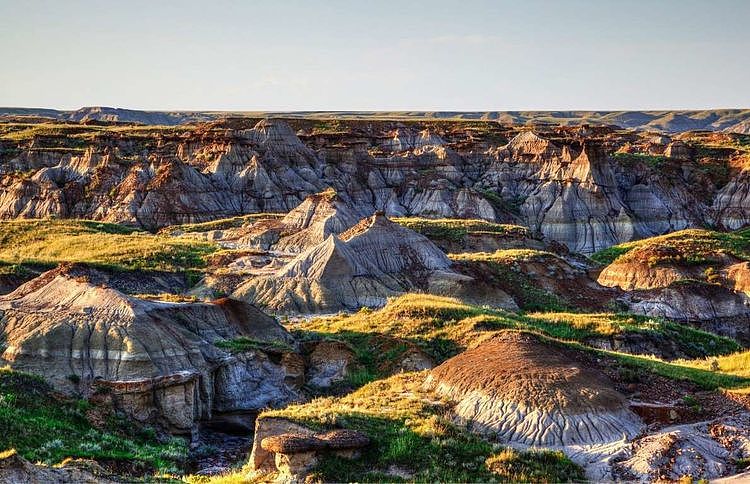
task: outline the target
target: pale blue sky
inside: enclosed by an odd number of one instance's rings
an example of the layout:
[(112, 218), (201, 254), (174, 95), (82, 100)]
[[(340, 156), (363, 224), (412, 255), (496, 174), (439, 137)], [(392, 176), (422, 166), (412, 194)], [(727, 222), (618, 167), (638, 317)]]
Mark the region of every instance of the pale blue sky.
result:
[(382, 1), (333, 0), (191, 1), (160, 1), (0, 0), (0, 106), (48, 107), (70, 109), (94, 104), (139, 109), (284, 110), (474, 110), (703, 108), (750, 107), (750, 0), (552, 0), (484, 1), (480, 0)]

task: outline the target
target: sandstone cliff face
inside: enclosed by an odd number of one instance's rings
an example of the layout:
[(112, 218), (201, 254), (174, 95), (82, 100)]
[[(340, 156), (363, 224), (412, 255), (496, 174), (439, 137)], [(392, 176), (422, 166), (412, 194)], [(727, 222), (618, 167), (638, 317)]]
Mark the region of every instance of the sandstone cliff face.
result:
[(470, 131), (406, 127), (381, 132), (371, 127), (341, 134), (297, 136), (286, 122), (269, 118), (248, 129), (240, 123), (215, 123), (138, 136), (114, 133), (96, 133), (82, 148), (60, 147), (60, 140), (40, 137), (16, 146), (3, 141), (0, 169), (0, 217), (74, 217), (131, 223), (150, 229), (253, 212), (287, 212), (298, 206), (307, 196), (331, 187), (363, 216), (379, 209), (392, 216), (475, 218), (520, 223), (579, 252), (589, 253), (619, 242), (713, 222), (732, 228), (747, 223), (747, 175), (741, 172), (720, 187), (692, 157), (693, 153), (683, 142), (673, 141), (660, 149), (674, 160), (661, 167), (619, 162), (610, 155), (615, 149), (631, 142), (634, 136), (587, 130), (560, 133), (508, 132), (509, 143), (478, 137)]
[(171, 303), (140, 300), (106, 286), (106, 276), (95, 271), (75, 266), (49, 271), (0, 299), (0, 323), (4, 344), (1, 360), (15, 369), (39, 374), (60, 390), (89, 392), (94, 387), (107, 387), (117, 404), (136, 418), (160, 423), (177, 431), (189, 430), (195, 420), (210, 417), (213, 412), (251, 410), (284, 403), (297, 398), (296, 389), (286, 381), (288, 370), (284, 363), (259, 350), (238, 354), (232, 354), (214, 345), (217, 341), (243, 336), (260, 341), (293, 343), (291, 336), (274, 320), (252, 306), (237, 301), (225, 300), (214, 303)]

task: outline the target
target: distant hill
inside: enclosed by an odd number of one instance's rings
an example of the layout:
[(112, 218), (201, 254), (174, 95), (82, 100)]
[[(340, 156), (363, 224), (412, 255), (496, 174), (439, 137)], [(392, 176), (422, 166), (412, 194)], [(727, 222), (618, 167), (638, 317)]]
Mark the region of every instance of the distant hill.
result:
[(203, 122), (230, 116), (240, 116), (257, 117), (276, 116), (308, 118), (373, 119), (409, 119), (482, 120), (521, 125), (532, 124), (581, 125), (614, 125), (626, 128), (674, 133), (700, 130), (733, 132), (750, 135), (750, 109), (732, 109), (673, 111), (488, 111), (482, 112), (438, 111), (395, 111), (391, 112), (369, 111), (306, 111), (284, 112), (244, 111), (145, 111), (106, 107), (86, 107), (73, 111), (68, 111), (40, 108), (0, 108), (0, 116), (18, 116), (43, 117), (77, 122), (96, 121), (139, 123), (149, 125), (175, 125), (196, 122)]

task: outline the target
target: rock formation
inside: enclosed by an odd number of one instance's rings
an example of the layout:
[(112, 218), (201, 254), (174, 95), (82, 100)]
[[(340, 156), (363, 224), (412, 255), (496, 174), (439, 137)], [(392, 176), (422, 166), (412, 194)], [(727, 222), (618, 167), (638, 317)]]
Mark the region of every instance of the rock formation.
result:
[(113, 484), (119, 481), (118, 477), (109, 474), (94, 461), (71, 460), (60, 466), (48, 466), (32, 463), (17, 454), (15, 450), (0, 451), (0, 481), (7, 484), (41, 484), (45, 483), (74, 484)]
[(0, 299), (0, 329), (5, 343), (0, 361), (16, 369), (41, 375), (59, 390), (89, 392), (95, 387), (108, 389), (115, 403), (139, 420), (156, 421), (176, 431), (189, 430), (195, 420), (211, 417), (212, 413), (259, 409), (267, 406), (285, 403), (297, 398), (296, 387), (288, 381), (298, 355), (292, 354), (278, 358), (260, 349), (234, 354), (215, 346), (217, 342), (242, 336), (259, 342), (292, 344), (292, 338), (276, 321), (248, 304), (227, 299), (209, 303), (172, 303), (142, 300), (122, 293), (107, 286), (106, 276), (88, 268), (69, 266), (47, 272)]
[(750, 221), (745, 211), (747, 175), (736, 170), (729, 160), (742, 156), (730, 150), (717, 160), (708, 160), (718, 168), (706, 170), (704, 159), (696, 160), (687, 141), (675, 140), (663, 149), (669, 154), (664, 166), (621, 160), (611, 154), (618, 149), (637, 150), (642, 156), (651, 144), (641, 139), (601, 128), (558, 133), (501, 128), (511, 141), (502, 145), (494, 138), (485, 139), (458, 125), (452, 130), (427, 124), (398, 126), (386, 121), (364, 129), (347, 127), (337, 134), (297, 134), (285, 121), (267, 118), (248, 129), (247, 121), (227, 120), (133, 137), (117, 132), (93, 131), (91, 141), (76, 143), (65, 137), (36, 137), (16, 142), (0, 139), (0, 217), (61, 217), (106, 220), (138, 225), (150, 230), (181, 223), (190, 223), (255, 212), (288, 212), (310, 195), (331, 187), (362, 216), (380, 210), (391, 216), (474, 218), (520, 223), (577, 251), (588, 253), (624, 241), (711, 222), (734, 229)]
[[(745, 415), (726, 417), (698, 423), (678, 425), (662, 429), (656, 433), (636, 439), (633, 443), (633, 450), (628, 458), (614, 464), (613, 474), (620, 480), (627, 481), (652, 482), (658, 480), (678, 481), (685, 476), (690, 476), (694, 479), (713, 480), (737, 471), (735, 463), (750, 453), (750, 419)], [(741, 477), (737, 482), (743, 481)]]
[(716, 284), (709, 284), (698, 281), (680, 281), (663, 288), (646, 291), (639, 291), (632, 294), (629, 299), (629, 308), (633, 313), (654, 317), (660, 317), (693, 325), (701, 329), (738, 340), (746, 345), (750, 345), (750, 298), (743, 293), (738, 293)]
[(324, 453), (330, 453), (338, 457), (353, 458), (357, 456), (360, 449), (369, 445), (370, 439), (366, 434), (353, 430), (338, 429), (323, 433), (289, 433), (265, 437), (260, 443), (260, 447), (265, 451), (273, 454), (277, 473), (276, 479), (282, 481), (293, 481), (302, 479), (318, 464), (320, 455)]
[(476, 431), (496, 438), (503, 443), (524, 446), (539, 446), (562, 449), (575, 461), (589, 467), (590, 477), (602, 479), (607, 473), (605, 462), (610, 458), (641, 430), (642, 422), (628, 407), (625, 397), (616, 391), (607, 377), (577, 361), (567, 352), (530, 334), (507, 332), (445, 362), (432, 370), (425, 384), (439, 395), (457, 402), (454, 411), (456, 420)]
[(238, 287), (232, 296), (240, 299), (250, 301), (278, 312), (330, 312), (342, 309), (354, 309), (364, 306), (375, 307), (384, 305), (388, 297), (429, 285), (430, 280), (454, 276), (449, 270), (451, 262), (433, 243), (423, 236), (389, 221), (382, 213), (365, 219), (339, 236), (331, 235), (323, 242), (302, 253), (276, 272), (252, 278)]

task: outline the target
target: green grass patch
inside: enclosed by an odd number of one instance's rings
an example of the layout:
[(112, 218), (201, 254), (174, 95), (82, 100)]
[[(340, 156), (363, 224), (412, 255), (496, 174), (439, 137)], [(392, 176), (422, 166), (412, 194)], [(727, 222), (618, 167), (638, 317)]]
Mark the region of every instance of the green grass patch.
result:
[(117, 224), (80, 220), (13, 220), (0, 222), (0, 261), (6, 265), (27, 264), (37, 264), (43, 266), (52, 266), (64, 262), (79, 262), (114, 270), (148, 270), (178, 272), (187, 272), (205, 267), (205, 257), (219, 249), (216, 245), (199, 241), (155, 235)]
[[(86, 401), (67, 399), (57, 396), (41, 378), (31, 375), (6, 369), (0, 369), (0, 429), (0, 450), (14, 449), (25, 458), (33, 462), (39, 461), (49, 464), (55, 464), (69, 457), (131, 461), (135, 469), (141, 465), (159, 472), (177, 472), (187, 459), (187, 442), (178, 438), (158, 438), (153, 429), (139, 426), (112, 413), (109, 409), (95, 407)], [(102, 426), (95, 426), (88, 416), (88, 412), (96, 412), (106, 423)]]
[(652, 266), (669, 264), (696, 265), (710, 264), (720, 259), (722, 255), (730, 255), (742, 260), (750, 260), (750, 229), (744, 229), (733, 232), (721, 232), (712, 230), (696, 229), (687, 229), (668, 234), (626, 243), (614, 246), (595, 253), (591, 258), (596, 261), (603, 264), (609, 264), (615, 261), (622, 262), (644, 262)]
[(641, 153), (614, 153), (612, 156), (615, 160), (624, 166), (629, 167), (641, 163), (645, 164), (652, 168), (658, 168), (668, 161), (668, 157)]
[[(560, 453), (540, 451), (524, 452), (508, 450), (488, 442), (451, 424), (445, 416), (447, 408), (421, 389), (424, 373), (407, 373), (371, 383), (351, 394), (340, 398), (318, 398), (306, 404), (291, 406), (281, 410), (261, 413), (260, 419), (267, 417), (282, 417), (315, 429), (342, 428), (355, 429), (368, 433), (373, 444), (365, 449), (361, 458), (353, 460), (330, 457), (324, 458), (317, 468), (318, 475), (326, 482), (388, 482), (405, 480), (411, 482), (487, 482), (501, 479), (516, 482), (538, 482), (538, 476), (549, 482), (584, 481), (583, 470)], [(500, 451), (507, 452), (502, 459), (503, 466), (491, 465)], [(409, 476), (405, 478), (387, 473), (394, 466)]]

